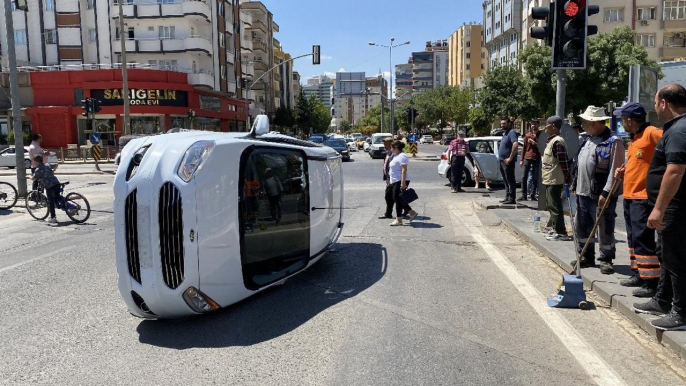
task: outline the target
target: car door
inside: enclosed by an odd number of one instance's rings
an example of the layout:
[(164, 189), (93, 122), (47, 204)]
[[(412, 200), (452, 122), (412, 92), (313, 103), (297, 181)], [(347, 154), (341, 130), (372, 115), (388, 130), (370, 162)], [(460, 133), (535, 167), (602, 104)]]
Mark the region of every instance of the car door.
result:
[(8, 148), (1, 151), (0, 152), (0, 167), (15, 167), (16, 165), (15, 154), (15, 149), (13, 148)]
[(516, 181), (521, 181), (523, 178), (523, 171), (524, 173), (523, 167), (520, 167), (519, 164), (520, 161), (523, 160), (523, 152), (522, 154), (523, 148), (523, 142), (519, 142), (517, 162), (518, 163), (515, 168), (515, 177)]
[(493, 142), (489, 140), (474, 139), (469, 141), (470, 151), (472, 157), (484, 178), (488, 179), (492, 181), (496, 181), (501, 179), (499, 166), (497, 157), (494, 152), (493, 147)]

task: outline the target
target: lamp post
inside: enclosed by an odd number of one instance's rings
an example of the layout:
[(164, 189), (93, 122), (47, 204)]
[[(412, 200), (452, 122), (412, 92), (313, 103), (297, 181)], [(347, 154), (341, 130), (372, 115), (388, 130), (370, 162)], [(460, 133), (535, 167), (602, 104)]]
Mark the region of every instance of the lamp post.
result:
[(389, 105), (390, 111), (390, 127), (389, 131), (392, 135), (394, 127), (394, 110), (392, 94), (393, 94), (393, 76), (392, 53), (392, 49), (405, 45), (409, 45), (411, 41), (407, 41), (403, 43), (394, 45), (395, 38), (391, 37), (389, 45), (377, 44), (373, 42), (369, 42), (369, 46), (374, 46), (381, 47), (389, 49), (389, 73), (390, 77), (389, 88)]

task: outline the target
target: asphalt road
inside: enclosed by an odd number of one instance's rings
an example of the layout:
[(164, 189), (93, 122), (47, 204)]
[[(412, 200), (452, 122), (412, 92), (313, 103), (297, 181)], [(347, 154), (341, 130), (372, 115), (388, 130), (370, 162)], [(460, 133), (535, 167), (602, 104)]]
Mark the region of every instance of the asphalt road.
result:
[(0, 385), (208, 385), (459, 385), (684, 385), (684, 364), (621, 316), (597, 301), (594, 311), (552, 310), (543, 307), (545, 296), (555, 290), (562, 272), (501, 226), (497, 226), (487, 212), (475, 212), (470, 201), (484, 190), (452, 195), (436, 172), (437, 162), (411, 161), (409, 173), (420, 198), (413, 206), (421, 214), (413, 225), (391, 228), (388, 220), (377, 219), (383, 212), (381, 160), (372, 160), (362, 151), (344, 165), (346, 192), (345, 230), (338, 249), (309, 270), (277, 287), (214, 314), (174, 321), (144, 321), (129, 315), (118, 294), (114, 258), (111, 176), (63, 176), (72, 181), (71, 188), (85, 194), (95, 211), (86, 225), (72, 225), (63, 213), (57, 214), (62, 226), (54, 228), (33, 220), (20, 208), (0, 213), (3, 240), (0, 247)]

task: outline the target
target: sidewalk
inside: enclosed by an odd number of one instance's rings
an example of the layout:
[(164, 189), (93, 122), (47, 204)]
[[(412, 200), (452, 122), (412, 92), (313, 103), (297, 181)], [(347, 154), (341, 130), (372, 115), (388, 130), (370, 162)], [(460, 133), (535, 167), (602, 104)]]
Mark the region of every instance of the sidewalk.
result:
[[(60, 163), (58, 168), (55, 173), (57, 175), (91, 175), (114, 174), (118, 167), (112, 163), (100, 163), (99, 166), (101, 170), (100, 172), (96, 171), (94, 162), (85, 163), (81, 162), (68, 162), (64, 163)], [(0, 170), (0, 176), (16, 176), (17, 174), (16, 169), (8, 169), (4, 168)], [(27, 176), (30, 176), (30, 170), (27, 169)]]
[[(649, 315), (637, 314), (631, 308), (634, 303), (647, 301), (648, 299), (637, 298), (632, 296), (633, 289), (619, 285), (619, 281), (631, 275), (630, 265), (625, 237), (617, 237), (617, 256), (614, 262), (615, 273), (611, 275), (602, 275), (598, 268), (592, 268), (582, 269), (581, 273), (585, 288), (594, 292), (598, 296), (655, 338), (662, 344), (668, 347), (682, 359), (686, 359), (686, 331), (676, 331), (664, 332), (656, 329), (649, 323), (658, 317)], [(479, 208), (488, 210), (499, 217), (504, 223), (521, 237), (567, 272), (571, 272), (571, 265), (576, 259), (573, 242), (550, 241), (546, 240), (543, 234), (534, 232), (532, 216), (535, 212), (534, 203), (530, 202), (516, 206), (503, 206), (499, 204), (497, 198), (485, 197), (480, 197), (473, 200), (473, 204)], [(547, 219), (547, 212), (541, 215), (543, 225)], [(624, 221), (620, 215), (617, 221)], [(556, 288), (551, 288), (551, 293), (555, 292)]]

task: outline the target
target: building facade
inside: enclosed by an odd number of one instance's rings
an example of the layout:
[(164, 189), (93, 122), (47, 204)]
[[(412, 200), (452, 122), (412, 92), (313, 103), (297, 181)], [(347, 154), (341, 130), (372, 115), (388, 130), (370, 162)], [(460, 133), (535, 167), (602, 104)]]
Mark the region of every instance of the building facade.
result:
[(523, 2), (510, 0), (490, 0), (482, 2), (483, 16), (484, 44), (487, 50), (489, 59), (489, 64), (488, 68), (499, 66), (514, 65), (518, 65), (518, 53), (521, 45), (520, 40), (522, 24), (522, 10)]
[(319, 100), (330, 110), (333, 104), (332, 87), (335, 84), (333, 80), (323, 74), (322, 76), (309, 77), (306, 85), (302, 87), (302, 91), (306, 98), (313, 96)]
[(401, 64), (395, 66), (395, 74), (396, 96), (398, 105), (403, 105), (409, 102), (412, 96), (413, 84), (413, 65), (411, 57), (407, 63)]
[(448, 71), (449, 63), (448, 40), (438, 40), (434, 42), (426, 41), (425, 51), (417, 52), (413, 52), (412, 56), (408, 62), (412, 64), (412, 94), (414, 95), (425, 92), (427, 90), (448, 84)]
[(474, 88), (476, 84), (485, 72), (487, 65), (487, 54), (486, 50), (483, 46), (483, 39), (482, 35), (483, 31), (482, 25), (475, 23), (469, 23), (462, 26), (449, 37), (449, 66), (448, 85), (455, 87), (467, 87)]

